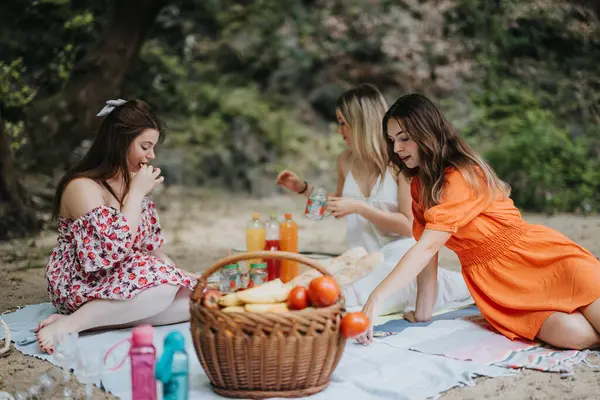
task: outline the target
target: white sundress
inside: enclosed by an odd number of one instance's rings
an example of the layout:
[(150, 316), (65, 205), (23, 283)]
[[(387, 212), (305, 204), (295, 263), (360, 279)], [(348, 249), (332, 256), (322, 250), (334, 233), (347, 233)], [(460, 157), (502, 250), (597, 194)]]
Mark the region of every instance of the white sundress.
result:
[[(414, 238), (393, 234), (383, 233), (371, 222), (358, 214), (351, 214), (346, 217), (347, 223), (346, 244), (349, 248), (362, 246), (369, 252), (379, 251), (383, 254), (384, 260), (373, 269), (371, 273), (351, 285), (344, 288), (344, 295), (346, 299), (346, 306), (350, 309), (359, 308), (363, 306), (372, 292), (382, 280), (386, 278), (406, 252), (416, 243)], [(398, 212), (398, 186), (391, 173), (387, 171), (383, 178), (379, 177), (372, 189), (368, 198), (363, 195), (351, 171), (346, 176), (341, 197), (351, 198), (362, 201), (378, 209), (393, 212)], [(438, 286), (437, 295), (434, 311), (473, 303), (472, 299), (461, 273), (439, 267), (438, 274)], [(384, 308), (380, 310), (380, 315), (410, 310), (414, 310), (416, 301), (416, 278), (411, 283), (387, 300)]]

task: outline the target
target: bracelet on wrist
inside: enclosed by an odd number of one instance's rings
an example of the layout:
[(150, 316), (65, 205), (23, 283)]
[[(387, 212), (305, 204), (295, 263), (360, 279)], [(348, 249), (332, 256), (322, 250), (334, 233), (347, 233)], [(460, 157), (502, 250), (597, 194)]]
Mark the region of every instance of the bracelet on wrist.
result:
[(300, 194), (304, 194), (308, 188), (308, 184), (307, 181), (304, 181), (304, 183), (305, 185), (303, 190), (297, 193)]

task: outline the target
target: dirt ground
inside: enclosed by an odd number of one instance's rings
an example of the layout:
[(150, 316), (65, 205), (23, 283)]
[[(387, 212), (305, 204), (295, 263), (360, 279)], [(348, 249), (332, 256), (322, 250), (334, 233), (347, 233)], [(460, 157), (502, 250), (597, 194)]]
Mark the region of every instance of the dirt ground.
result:
[[(257, 211), (266, 216), (273, 211), (277, 213), (292, 212), (299, 226), (301, 250), (342, 252), (344, 248), (345, 221), (331, 218), (318, 222), (308, 220), (302, 216), (304, 205), (303, 199), (289, 196), (276, 196), (260, 200), (214, 192), (172, 187), (154, 196), (159, 210), (161, 223), (168, 243), (165, 250), (184, 269), (201, 272), (215, 261), (227, 255), (231, 248), (244, 246), (244, 228), (252, 212)], [(600, 369), (594, 370), (583, 366), (577, 368), (574, 376), (562, 379), (558, 374), (524, 371), (514, 377), (490, 379), (480, 378), (473, 387), (457, 388), (442, 394), (440, 399), (581, 399), (600, 398)], [(33, 238), (0, 243), (0, 268), (3, 272), (0, 276), (0, 313), (13, 310), (20, 306), (48, 301), (45, 282), (45, 265), (56, 239), (55, 229), (50, 229)], [(544, 224), (558, 230), (587, 248), (595, 254), (600, 256), (600, 216), (558, 215), (554, 216), (526, 215), (527, 221)], [(58, 369), (47, 362), (24, 355), (13, 349), (8, 355), (0, 359), (0, 391), (13, 392), (24, 389), (45, 370), (57, 375)], [(459, 266), (456, 257), (445, 249), (441, 255), (441, 265), (458, 271)], [(80, 398), (84, 391), (80, 384), (74, 382), (75, 396)], [(95, 398), (116, 398), (95, 389)]]

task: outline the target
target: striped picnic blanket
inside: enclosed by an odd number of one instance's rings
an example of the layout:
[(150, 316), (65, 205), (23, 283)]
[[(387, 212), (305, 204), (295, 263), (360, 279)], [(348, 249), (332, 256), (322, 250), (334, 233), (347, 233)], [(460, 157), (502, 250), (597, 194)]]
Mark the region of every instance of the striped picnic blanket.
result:
[(600, 368), (588, 361), (588, 355), (600, 353), (592, 351), (559, 350), (539, 342), (523, 340), (511, 340), (494, 331), (475, 306), (472, 306), (434, 316), (433, 321), (425, 323), (411, 324), (406, 321), (390, 320), (381, 325), (375, 327), (375, 336), (379, 338), (398, 334), (404, 330), (413, 327), (423, 327), (432, 325), (437, 321), (443, 321), (446, 329), (454, 322), (455, 328), (448, 334), (411, 344), (408, 349), (427, 354), (444, 356), (449, 358), (516, 369), (524, 368), (542, 371), (566, 374), (572, 374), (574, 365), (583, 364), (593, 368)]

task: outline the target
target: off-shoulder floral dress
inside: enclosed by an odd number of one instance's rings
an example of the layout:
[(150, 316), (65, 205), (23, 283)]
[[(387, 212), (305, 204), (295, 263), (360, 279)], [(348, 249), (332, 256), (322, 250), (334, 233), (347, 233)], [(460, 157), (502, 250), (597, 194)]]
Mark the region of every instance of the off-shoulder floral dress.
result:
[(134, 242), (126, 217), (116, 209), (108, 206), (101, 206), (74, 220), (59, 216), (57, 244), (52, 253), (46, 269), (47, 287), (51, 301), (61, 314), (71, 314), (89, 300), (96, 299), (127, 300), (144, 290), (162, 284), (168, 284), (193, 288), (196, 282), (178, 268), (152, 255), (151, 252), (161, 247), (164, 241), (154, 203), (145, 197), (142, 204), (142, 211), (137, 235)]

